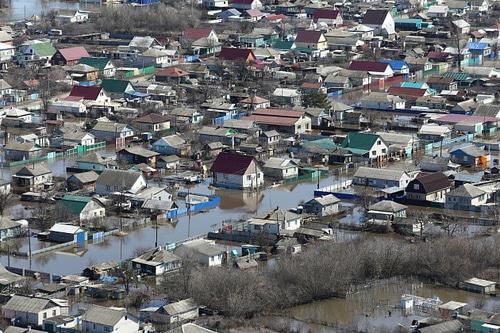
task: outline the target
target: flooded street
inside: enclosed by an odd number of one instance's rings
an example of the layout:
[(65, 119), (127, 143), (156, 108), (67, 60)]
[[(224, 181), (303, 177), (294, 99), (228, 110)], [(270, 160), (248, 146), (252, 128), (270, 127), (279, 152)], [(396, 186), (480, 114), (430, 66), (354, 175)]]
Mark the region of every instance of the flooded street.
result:
[[(182, 216), (176, 224), (159, 226), (158, 232), (159, 244), (165, 244), (204, 234), (219, 228), (224, 220), (238, 219), (252, 216), (255, 212), (261, 214), (277, 207), (286, 208), (293, 208), (301, 201), (306, 201), (312, 198), (317, 185), (317, 181), (306, 181), (299, 183), (280, 186), (259, 191), (259, 195), (232, 190), (212, 189), (207, 181), (191, 188), (192, 193), (214, 194), (221, 197), (221, 205), (207, 212), (192, 215), (190, 226), (188, 216)], [(73, 248), (66, 251), (59, 251), (34, 256), (31, 261), (23, 257), (11, 257), (11, 266), (29, 268), (36, 270), (58, 274), (66, 274), (79, 273), (88, 265), (105, 261), (125, 259), (132, 257), (137, 249), (154, 247), (155, 237), (155, 229), (151, 226), (132, 231), (124, 237), (111, 236), (107, 238), (101, 244), (88, 244), (83, 248)], [(320, 186), (325, 186), (331, 184), (333, 180), (330, 176), (320, 181)], [(28, 250), (28, 243), (25, 239), (20, 251)], [(40, 248), (42, 244), (32, 241), (32, 249)], [(7, 265), (7, 256), (1, 256), (0, 261), (3, 265)], [(21, 209), (15, 205), (14, 209)]]
[(40, 16), (40, 15), (49, 11), (53, 9), (79, 9), (79, 3), (55, 0), (10, 0), (10, 4), (9, 8), (2, 9), (4, 10), (0, 12), (0, 19), (4, 21), (12, 21), (23, 20), (24, 18), (28, 18), (34, 15)]
[(338, 332), (340, 328), (349, 328), (359, 331), (376, 331), (391, 330), (399, 324), (408, 326), (412, 320), (422, 318), (423, 313), (418, 314), (414, 313), (404, 314), (402, 310), (397, 307), (402, 294), (412, 294), (428, 298), (437, 297), (443, 302), (454, 301), (463, 302), (475, 307), (479, 307), (491, 311), (500, 309), (500, 298), (496, 298), (454, 289), (414, 282), (398, 281), (391, 280), (349, 296), (345, 299), (335, 298), (303, 305), (289, 309), (285, 315), (279, 319), (281, 326), (286, 322), (290, 329), (299, 332), (311, 332), (315, 333)]

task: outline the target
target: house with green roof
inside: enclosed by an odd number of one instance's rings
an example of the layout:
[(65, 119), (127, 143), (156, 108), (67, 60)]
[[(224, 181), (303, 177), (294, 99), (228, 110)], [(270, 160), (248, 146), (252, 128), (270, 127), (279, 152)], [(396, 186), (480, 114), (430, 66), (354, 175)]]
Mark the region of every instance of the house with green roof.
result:
[(117, 99), (122, 98), (129, 94), (133, 94), (135, 91), (130, 81), (125, 80), (109, 79), (102, 79), (101, 86), (107, 94), (109, 96), (113, 99)]
[(386, 160), (388, 155), (388, 146), (386, 143), (379, 135), (371, 133), (355, 132), (349, 132), (341, 144), (341, 147), (349, 151), (356, 157), (360, 160), (365, 160), (367, 159), (371, 162), (375, 162), (380, 163)]
[(97, 200), (89, 196), (85, 196), (65, 194), (63, 198), (57, 201), (56, 207), (63, 212), (67, 212), (69, 217), (74, 217), (80, 221), (80, 222), (103, 218), (105, 217), (105, 208), (103, 204)]
[(457, 82), (459, 87), (467, 87), (471, 86), (474, 82), (475, 81), (473, 77), (470, 74), (462, 72), (455, 72), (447, 71), (449, 72), (445, 72), (442, 76), (446, 78), (450, 78)]
[(106, 57), (83, 57), (79, 59), (79, 64), (87, 65), (99, 69), (99, 76), (103, 78), (113, 78), (116, 72), (116, 68), (110, 59)]
[(39, 40), (31, 40), (33, 41), (28, 41), (22, 44), (18, 47), (19, 52), (16, 58), (19, 65), (23, 67), (27, 67), (31, 64), (36, 63), (45, 66), (50, 66), (50, 61), (52, 57), (56, 52), (56, 50), (50, 42), (43, 42)]

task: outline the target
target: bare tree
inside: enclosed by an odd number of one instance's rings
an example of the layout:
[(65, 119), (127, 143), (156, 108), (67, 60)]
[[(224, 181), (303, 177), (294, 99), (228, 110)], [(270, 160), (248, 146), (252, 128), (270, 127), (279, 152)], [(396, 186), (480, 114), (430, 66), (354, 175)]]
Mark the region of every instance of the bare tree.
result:
[(0, 191), (0, 216), (3, 216), (6, 208), (11, 202), (12, 200), (12, 192)]

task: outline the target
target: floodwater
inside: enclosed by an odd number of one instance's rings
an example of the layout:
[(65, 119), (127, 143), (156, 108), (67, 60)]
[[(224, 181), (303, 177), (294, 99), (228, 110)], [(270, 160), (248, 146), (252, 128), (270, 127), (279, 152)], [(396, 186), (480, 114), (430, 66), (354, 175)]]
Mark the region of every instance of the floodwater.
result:
[(393, 279), (389, 281), (385, 281), (379, 285), (363, 290), (344, 299), (340, 298), (334, 298), (303, 305), (289, 309), (279, 320), (281, 325), (285, 324), (289, 326), (290, 331), (305, 332), (338, 332), (346, 328), (365, 332), (374, 331), (392, 331), (400, 324), (408, 327), (413, 319), (418, 319), (431, 314), (417, 313), (405, 313), (398, 308), (399, 300), (402, 294), (410, 294), (428, 298), (437, 297), (443, 302), (454, 301), (463, 302), (475, 307), (490, 311), (498, 311), (500, 307), (500, 298), (496, 298), (454, 289), (403, 280)]
[[(167, 224), (158, 226), (158, 235), (159, 245), (163, 245), (203, 234), (220, 228), (224, 220), (234, 220), (249, 217), (256, 213), (261, 214), (277, 207), (284, 208), (292, 208), (297, 206), (299, 202), (310, 200), (317, 185), (317, 181), (308, 181), (265, 189), (256, 193), (244, 193), (240, 191), (216, 189), (211, 188), (208, 180), (190, 189), (192, 193), (214, 194), (221, 197), (221, 205), (207, 212), (192, 215), (190, 221), (188, 216), (183, 216), (174, 224)], [(24, 257), (10, 257), (10, 266), (21, 267), (56, 274), (68, 274), (79, 273), (86, 267), (91, 264), (114, 260), (127, 259), (132, 257), (137, 249), (153, 248), (155, 240), (155, 228), (150, 226), (131, 231), (128, 235), (122, 237), (114, 236), (109, 237), (99, 244), (88, 244), (83, 248), (72, 248), (66, 251), (59, 251), (33, 256), (31, 261)], [(332, 178), (323, 178), (320, 182), (320, 186), (326, 186), (332, 184)], [(26, 251), (29, 247), (26, 239), (21, 247), (21, 251)], [(31, 245), (33, 250), (42, 246), (34, 240)], [(7, 256), (1, 256), (0, 261), (3, 265), (7, 265)], [(15, 209), (20, 210), (17, 205)]]
[(48, 12), (53, 9), (79, 9), (79, 2), (72, 2), (56, 0), (10, 0), (10, 7), (3, 9), (0, 13), (0, 20), (5, 21), (14, 21), (23, 20), (24, 18), (28, 18), (34, 15), (40, 16), (41, 15)]

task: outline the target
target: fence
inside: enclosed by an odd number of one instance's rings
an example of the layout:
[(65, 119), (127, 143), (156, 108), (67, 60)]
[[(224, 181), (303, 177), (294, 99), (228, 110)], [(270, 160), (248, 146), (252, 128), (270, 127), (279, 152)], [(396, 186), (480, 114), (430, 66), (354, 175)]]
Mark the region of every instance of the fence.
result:
[(231, 114), (224, 116), (212, 118), (212, 124), (215, 125), (221, 125), (227, 120), (235, 119), (239, 119), (243, 117), (244, 115), (244, 113), (240, 113), (236, 114)]
[(6, 162), (2, 163), (2, 167), (12, 167), (41, 162), (60, 157), (67, 157), (72, 156), (77, 154), (80, 155), (94, 150), (101, 149), (106, 147), (106, 142), (99, 142), (92, 145), (80, 145), (74, 148), (67, 150), (63, 152), (51, 152), (47, 153), (47, 155), (19, 161)]
[(191, 205), (189, 208), (179, 208), (168, 211), (165, 215), (166, 218), (177, 218), (181, 216), (185, 215), (189, 213), (194, 213), (205, 210), (211, 209), (219, 205), (220, 203), (220, 197), (210, 195), (206, 197), (209, 197), (209, 201)]

